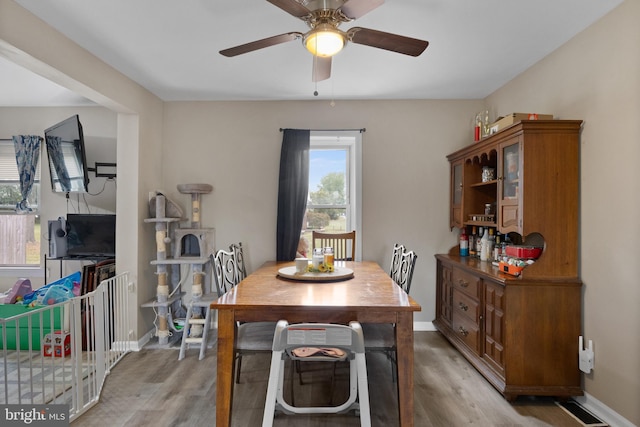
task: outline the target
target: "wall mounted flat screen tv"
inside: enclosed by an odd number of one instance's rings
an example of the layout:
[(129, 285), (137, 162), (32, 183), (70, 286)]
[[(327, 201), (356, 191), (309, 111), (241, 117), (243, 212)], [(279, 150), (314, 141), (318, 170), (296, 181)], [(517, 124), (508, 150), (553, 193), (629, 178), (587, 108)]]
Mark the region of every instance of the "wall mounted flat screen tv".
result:
[(53, 192), (88, 192), (88, 185), (89, 181), (82, 125), (77, 114), (45, 130), (45, 138), (48, 157), (51, 182)]
[(66, 224), (67, 240), (67, 257), (87, 258), (106, 257), (115, 257), (116, 227), (116, 214), (67, 214)]

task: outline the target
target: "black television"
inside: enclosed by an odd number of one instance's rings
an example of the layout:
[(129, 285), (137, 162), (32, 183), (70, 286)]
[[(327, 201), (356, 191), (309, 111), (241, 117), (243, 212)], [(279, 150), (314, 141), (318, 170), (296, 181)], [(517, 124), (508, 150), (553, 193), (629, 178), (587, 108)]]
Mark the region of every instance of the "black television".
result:
[(74, 193), (88, 192), (89, 179), (86, 158), (83, 130), (77, 114), (48, 128), (44, 131), (49, 164), (52, 192)]
[(66, 224), (67, 254), (68, 257), (86, 258), (108, 258), (115, 257), (116, 225), (116, 214), (67, 214)]

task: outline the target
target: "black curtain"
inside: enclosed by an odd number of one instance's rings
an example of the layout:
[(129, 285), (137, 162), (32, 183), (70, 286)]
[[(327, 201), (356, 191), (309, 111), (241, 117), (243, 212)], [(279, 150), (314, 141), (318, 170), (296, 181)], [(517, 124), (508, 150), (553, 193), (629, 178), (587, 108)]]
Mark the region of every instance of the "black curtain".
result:
[(287, 129), (283, 130), (279, 178), (278, 212), (277, 217), (277, 261), (287, 261), (295, 259), (296, 250), (299, 242), (308, 194), (309, 166), (310, 130)]

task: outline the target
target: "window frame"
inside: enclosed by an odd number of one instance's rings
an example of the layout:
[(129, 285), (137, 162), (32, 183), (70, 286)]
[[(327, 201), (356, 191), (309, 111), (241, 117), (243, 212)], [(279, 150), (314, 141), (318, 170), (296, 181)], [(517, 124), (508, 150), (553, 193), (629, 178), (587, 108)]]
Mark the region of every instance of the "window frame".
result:
[[(15, 158), (15, 151), (13, 139), (0, 139), (0, 185), (19, 185), (19, 174)], [(0, 216), (23, 215), (31, 215), (40, 216), (42, 197), (42, 181), (41, 177), (42, 157), (42, 147), (40, 147), (40, 154), (36, 171), (36, 175), (32, 192), (35, 197), (35, 203), (29, 203), (33, 211), (25, 214), (15, 212), (15, 205), (11, 206), (7, 205), (0, 205)], [(40, 238), (40, 259), (38, 264), (0, 264), (0, 277), (22, 276), (31, 277), (39, 277), (43, 276), (42, 263), (42, 237), (43, 233), (41, 229)]]
[(339, 207), (346, 208), (347, 214), (346, 223), (347, 231), (356, 230), (356, 249), (355, 260), (361, 260), (362, 246), (361, 242), (362, 228), (362, 131), (358, 130), (312, 130), (310, 136), (310, 150), (335, 149), (347, 149), (346, 180), (345, 178), (347, 205), (307, 205), (307, 209), (312, 208), (328, 208)]

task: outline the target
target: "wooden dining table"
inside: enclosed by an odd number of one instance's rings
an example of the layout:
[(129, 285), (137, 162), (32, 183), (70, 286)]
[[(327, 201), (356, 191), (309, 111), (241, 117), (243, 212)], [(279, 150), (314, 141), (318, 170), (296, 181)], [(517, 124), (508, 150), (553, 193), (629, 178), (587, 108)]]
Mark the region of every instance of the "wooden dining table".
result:
[(281, 277), (278, 273), (282, 268), (291, 267), (295, 263), (268, 261), (210, 306), (218, 311), (216, 409), (216, 426), (231, 426), (235, 362), (234, 346), (238, 322), (286, 320), (290, 323), (305, 322), (317, 322), (347, 324), (352, 321), (363, 323), (392, 323), (396, 324), (398, 409), (400, 427), (414, 426), (413, 361), (413, 313), (421, 310), (420, 305), (401, 289), (377, 263), (372, 261), (352, 262), (336, 261), (336, 271), (353, 270), (353, 277), (336, 281), (315, 281)]

